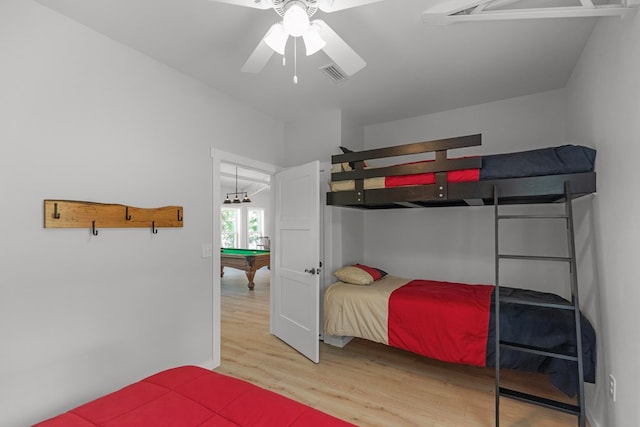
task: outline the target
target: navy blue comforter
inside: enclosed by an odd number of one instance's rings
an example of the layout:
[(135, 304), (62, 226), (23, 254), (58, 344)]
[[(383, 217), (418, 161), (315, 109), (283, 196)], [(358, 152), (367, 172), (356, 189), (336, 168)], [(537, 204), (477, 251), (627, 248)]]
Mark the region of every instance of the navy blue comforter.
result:
[[(508, 303), (501, 303), (500, 322), (500, 332), (501, 340), (575, 354), (576, 350), (574, 312), (570, 310), (565, 310)], [(540, 372), (548, 375), (553, 385), (570, 396), (574, 396), (578, 388), (576, 362), (536, 355), (509, 349), (502, 349), (500, 365), (504, 368), (533, 372)], [(581, 314), (582, 347), (584, 374), (584, 381), (595, 383), (596, 353), (596, 338), (594, 329), (588, 320)], [(512, 297), (538, 302), (567, 304), (566, 300), (558, 295), (529, 290), (500, 287), (500, 297)], [(495, 306), (492, 298), (488, 340), (487, 339), (486, 358), (487, 366), (495, 367)]]
[(482, 156), (482, 167), (480, 171), (480, 180), (486, 180), (536, 176), (565, 174), (587, 172), (593, 172), (595, 163), (596, 150), (587, 147), (574, 145), (564, 145), (555, 147), (503, 154)]

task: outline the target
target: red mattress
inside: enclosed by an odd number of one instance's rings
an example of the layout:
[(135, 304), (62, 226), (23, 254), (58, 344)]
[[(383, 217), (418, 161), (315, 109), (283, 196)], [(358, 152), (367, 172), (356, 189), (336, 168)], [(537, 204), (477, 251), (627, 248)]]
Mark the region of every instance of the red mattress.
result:
[(55, 417), (35, 425), (37, 427), (170, 427), (225, 427), (240, 426), (255, 427), (296, 426), (300, 427), (349, 426), (353, 425), (328, 415), (313, 408), (247, 382), (194, 366), (183, 366), (161, 372)]

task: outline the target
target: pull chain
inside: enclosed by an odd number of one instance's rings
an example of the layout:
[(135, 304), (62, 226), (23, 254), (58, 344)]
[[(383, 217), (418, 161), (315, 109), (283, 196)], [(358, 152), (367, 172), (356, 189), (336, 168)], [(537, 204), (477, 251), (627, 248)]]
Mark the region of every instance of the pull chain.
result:
[(294, 84), (297, 84), (298, 82), (297, 71), (297, 37), (295, 37), (294, 40), (294, 73), (293, 80)]

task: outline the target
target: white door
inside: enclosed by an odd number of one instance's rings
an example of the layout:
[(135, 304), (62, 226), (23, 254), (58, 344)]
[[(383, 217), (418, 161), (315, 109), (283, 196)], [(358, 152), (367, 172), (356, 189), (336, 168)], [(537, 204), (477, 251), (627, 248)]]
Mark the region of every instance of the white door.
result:
[(275, 256), (272, 292), (275, 294), (275, 312), (271, 315), (272, 329), (276, 336), (314, 362), (319, 363), (319, 320), (320, 214), (319, 173), (319, 162), (314, 162), (285, 170), (275, 175)]

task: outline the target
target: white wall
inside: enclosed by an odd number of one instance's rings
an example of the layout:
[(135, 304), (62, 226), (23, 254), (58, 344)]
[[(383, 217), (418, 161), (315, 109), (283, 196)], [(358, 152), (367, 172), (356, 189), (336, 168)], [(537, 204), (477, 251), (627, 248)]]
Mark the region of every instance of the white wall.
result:
[(337, 109), (325, 111), (307, 119), (303, 120), (287, 122), (285, 126), (285, 144), (284, 165), (287, 167), (296, 166), (316, 160), (325, 161), (329, 160), (332, 154), (336, 154), (341, 141), (341, 111)]
[[(637, 358), (640, 353), (640, 339), (638, 332), (640, 312), (636, 307), (640, 301), (640, 272), (636, 266), (638, 241), (640, 237), (638, 217), (640, 201), (634, 192), (637, 182), (637, 159), (640, 155), (640, 55), (640, 17), (636, 15), (624, 19), (600, 18), (567, 85), (568, 100), (567, 121), (568, 139), (586, 141), (598, 148), (596, 168), (598, 175), (598, 194), (594, 201), (596, 248), (595, 258), (598, 264), (599, 299), (602, 311), (603, 329), (598, 337), (604, 349), (599, 358), (603, 378), (598, 399), (598, 409), (607, 408), (607, 415), (596, 427), (634, 427), (640, 425), (640, 365)], [(608, 397), (608, 374), (613, 374), (617, 381), (617, 400), (614, 404)]]
[[(365, 260), (391, 273), (402, 277), (426, 278), (477, 283), (494, 283), (493, 222), (493, 211), (491, 207), (470, 207), (464, 208), (413, 209), (365, 212)], [(365, 127), (365, 145), (367, 149), (478, 133), (482, 134), (482, 146), (453, 151), (450, 156), (499, 153), (563, 144), (564, 140), (565, 94), (563, 90), (549, 92), (370, 126)], [(559, 223), (549, 228), (539, 224), (525, 234), (525, 238), (507, 238), (503, 248), (518, 251), (523, 246), (522, 239), (534, 250), (554, 250), (557, 240), (554, 236), (563, 229)], [(540, 273), (532, 272), (521, 286), (536, 284)], [(505, 281), (511, 277), (510, 271), (506, 271)], [(507, 269), (520, 265), (504, 264)], [(503, 235), (508, 237), (511, 233), (508, 228)], [(552, 246), (545, 244), (545, 240), (551, 240)]]
[[(468, 154), (491, 154), (556, 145), (563, 142), (565, 129), (564, 116), (565, 95), (563, 89), (537, 94), (437, 113), (401, 120), (373, 125), (365, 127), (365, 147), (369, 149), (429, 140), (481, 133), (483, 138), (481, 147), (468, 148)], [(459, 150), (453, 154), (466, 155), (465, 150)]]
[[(362, 150), (364, 147), (364, 127), (358, 123), (357, 120), (342, 111), (341, 124), (341, 145), (348, 147), (354, 150)], [(340, 154), (338, 150), (335, 154)]]
[[(200, 245), (212, 240), (212, 172), (211, 147), (281, 165), (283, 156), (283, 124), (249, 109), (144, 56), (67, 19), (32, 1), (4, 0), (0, 3), (0, 118), (0, 194), (2, 198), (0, 290), (0, 426), (24, 426), (60, 412), (166, 367), (211, 360), (214, 340), (212, 322), (212, 286), (217, 276), (212, 274), (212, 258), (201, 258)], [(160, 229), (156, 236), (144, 229), (101, 229), (95, 238), (85, 229), (43, 229), (43, 201), (45, 197), (119, 203), (152, 208), (172, 204), (184, 206), (184, 229)]]

